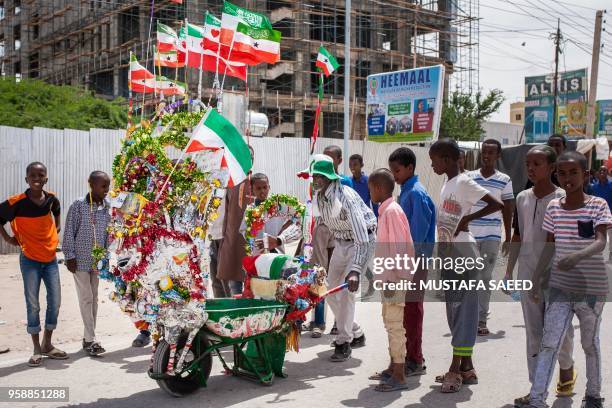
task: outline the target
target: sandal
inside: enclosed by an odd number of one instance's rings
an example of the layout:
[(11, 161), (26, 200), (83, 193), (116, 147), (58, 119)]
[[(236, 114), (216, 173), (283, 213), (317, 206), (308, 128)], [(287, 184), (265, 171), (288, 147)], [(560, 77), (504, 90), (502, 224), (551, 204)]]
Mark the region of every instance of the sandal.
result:
[(47, 357), (51, 359), (64, 360), (69, 358), (69, 357), (66, 352), (65, 352), (54, 347), (49, 351), (47, 352), (42, 352), (42, 355)]
[(462, 375), (458, 373), (448, 372), (444, 375), (441, 390), (442, 393), (455, 393), (460, 391), (462, 384)]
[[(475, 369), (470, 369), (472, 370), (465, 371), (461, 371), (462, 381), (462, 383), (467, 385), (478, 384), (478, 380)], [(438, 383), (443, 383), (444, 381), (444, 375), (439, 375), (435, 377), (435, 382)]]
[(479, 322), (478, 324), (478, 328), (477, 335), (480, 336), (486, 336), (490, 334), (490, 332), (488, 328), (487, 327), (486, 322)]
[(391, 372), (388, 368), (380, 372), (377, 372), (369, 377), (369, 380), (384, 381), (388, 381), (391, 377)]
[(313, 328), (311, 335), (312, 338), (321, 338), (323, 333), (322, 329), (318, 327), (314, 327), (316, 328)]
[(28, 361), (27, 364), (30, 367), (38, 367), (42, 364), (43, 356), (40, 354), (33, 354)]
[(377, 385), (373, 390), (380, 392), (387, 392), (398, 391), (403, 390), (408, 388), (410, 386), (406, 382), (402, 383), (398, 382), (395, 378), (390, 377), (389, 379)]
[(570, 380), (565, 382), (561, 382), (559, 378), (556, 388), (556, 393), (557, 397), (568, 397), (574, 395), (574, 387), (576, 383), (577, 377), (577, 372), (574, 368), (573, 371), (572, 380)]
[(0, 354), (4, 354), (9, 352), (10, 350), (10, 348), (6, 347), (4, 348), (0, 348)]
[(106, 351), (98, 342), (94, 342), (86, 348), (85, 350), (91, 357), (97, 356), (105, 352)]

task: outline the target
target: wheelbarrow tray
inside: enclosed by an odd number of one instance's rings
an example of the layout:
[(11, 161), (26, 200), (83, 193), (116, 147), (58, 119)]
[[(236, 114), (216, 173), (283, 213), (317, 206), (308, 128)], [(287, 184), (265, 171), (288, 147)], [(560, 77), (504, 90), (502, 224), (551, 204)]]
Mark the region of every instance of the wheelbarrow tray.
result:
[(234, 339), (245, 339), (278, 329), (282, 325), (288, 305), (286, 304), (272, 300), (237, 298), (221, 298), (219, 299), (211, 299), (206, 301), (206, 310), (208, 314), (208, 319), (204, 326), (209, 331), (217, 336), (223, 341), (228, 341)]

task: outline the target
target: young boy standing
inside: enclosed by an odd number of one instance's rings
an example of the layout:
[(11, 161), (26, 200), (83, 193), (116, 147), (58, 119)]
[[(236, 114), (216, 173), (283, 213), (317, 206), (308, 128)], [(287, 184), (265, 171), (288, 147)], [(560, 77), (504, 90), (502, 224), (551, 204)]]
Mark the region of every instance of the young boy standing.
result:
[[(389, 157), (388, 161), (394, 180), (401, 188), (399, 203), (408, 220), (412, 239), (416, 253), (431, 256), (435, 239), (435, 228), (436, 224), (435, 205), (422, 184), (418, 181), (418, 177), (415, 173), (416, 163), (416, 157), (413, 151), (405, 146), (395, 150)], [(411, 291), (404, 307), (404, 325), (406, 337), (406, 357), (405, 368), (407, 377), (426, 374), (422, 349), (422, 334), (424, 310), (423, 305), (423, 293), (419, 291)], [(427, 270), (424, 266), (415, 271), (413, 279), (416, 282), (427, 280)]]
[[(61, 290), (59, 272), (56, 256), (56, 250), (59, 242), (58, 235), (60, 228), (60, 202), (54, 194), (43, 189), (48, 180), (46, 166), (38, 161), (27, 165), (25, 181), (30, 186), (24, 193), (13, 196), (0, 204), (0, 234), (6, 242), (21, 247), (20, 266), (23, 280), (27, 312), (27, 331), (32, 337), (34, 352), (28, 362), (29, 367), (41, 366), (43, 355), (53, 359), (67, 359), (69, 355), (53, 346), (51, 341), (53, 332), (56, 328), (61, 300)], [(38, 299), (41, 281), (44, 282), (47, 294), (47, 306), (42, 344), (39, 339), (41, 328), (39, 315), (40, 307)], [(7, 222), (11, 222), (11, 228), (14, 236), (10, 236), (3, 227)]]
[[(612, 223), (612, 217), (606, 201), (602, 198), (586, 195), (583, 191), (587, 165), (586, 156), (573, 151), (562, 153), (557, 160), (557, 175), (560, 185), (566, 192), (566, 197), (553, 199), (546, 210), (542, 227), (547, 233), (547, 245), (537, 267), (530, 296), (537, 303), (543, 297), (542, 288), (548, 287), (548, 302), (544, 317), (544, 332), (535, 370), (535, 375), (530, 394), (530, 407), (547, 407), (546, 401), (547, 393), (562, 340), (575, 314), (580, 322), (581, 340), (586, 359), (586, 391), (582, 406), (586, 408), (603, 408), (603, 399), (601, 395), (601, 355), (599, 333), (603, 308), (609, 291), (609, 285), (603, 253), (606, 243), (607, 230)], [(549, 277), (545, 279), (546, 267), (553, 257), (553, 263)]]
[(70, 207), (67, 215), (63, 243), (63, 251), (65, 256), (67, 269), (73, 274), (79, 302), (80, 311), (84, 326), (84, 333), (82, 343), (82, 347), (89, 356), (96, 356), (106, 351), (96, 340), (95, 333), (98, 303), (98, 287), (99, 281), (98, 272), (93, 264), (92, 251), (94, 247), (107, 248), (107, 228), (110, 221), (110, 204), (106, 199), (110, 185), (110, 177), (102, 171), (95, 171), (90, 174), (88, 181), (91, 191), (84, 197), (76, 200)]
[[(252, 255), (257, 255), (265, 248), (264, 239), (267, 239), (267, 247), (270, 252), (285, 253), (284, 245), (290, 243), (299, 241), (302, 236), (301, 228), (286, 217), (274, 217), (267, 221), (262, 231), (258, 235), (255, 242), (257, 247)], [(251, 178), (251, 190), (255, 196), (255, 200), (253, 204), (249, 204), (248, 208), (259, 206), (262, 203), (267, 199), (270, 191), (270, 187), (268, 177), (262, 173), (255, 173)], [(244, 221), (241, 227), (241, 232), (245, 233), (246, 227)]]
[[(373, 201), (380, 204), (376, 241), (377, 245), (376, 256), (386, 259), (407, 255), (413, 258), (414, 252), (408, 221), (401, 207), (393, 199), (394, 181), (391, 172), (386, 169), (377, 169), (369, 178), (369, 188), (371, 197)], [(408, 387), (405, 380), (406, 340), (403, 322), (405, 294), (401, 291), (390, 290), (389, 297), (383, 290), (382, 307), (382, 315), (384, 324), (388, 337), (391, 362), (389, 368), (376, 376), (381, 382), (374, 390), (384, 392), (400, 390)], [(393, 269), (384, 272), (381, 276), (383, 283), (392, 282), (411, 279), (410, 272)]]
[[(555, 168), (556, 152), (551, 146), (539, 145), (532, 148), (526, 155), (526, 161), (527, 173), (533, 187), (523, 191), (516, 197), (516, 209), (514, 221), (514, 230), (505, 279), (512, 280), (514, 268), (518, 259), (518, 279), (532, 281), (539, 260), (543, 252), (547, 233), (541, 229), (546, 209), (551, 200), (564, 196), (565, 192), (560, 188), (554, 185), (551, 180), (551, 175)], [(536, 303), (531, 301), (527, 296), (521, 296), (521, 305), (525, 324), (527, 364), (530, 383), (533, 383), (536, 361), (542, 339), (546, 303), (542, 300)], [(557, 389), (557, 396), (567, 396), (572, 394), (575, 381), (573, 365), (573, 327), (569, 326), (559, 353), (559, 383)], [(523, 407), (529, 404), (530, 399), (528, 394), (514, 400), (515, 407)]]
[[(475, 240), (467, 228), (470, 222), (502, 209), (504, 205), (496, 199), (464, 173), (459, 173), (458, 163), (460, 152), (458, 145), (453, 139), (443, 138), (432, 144), (429, 152), (434, 172), (439, 175), (446, 174), (447, 180), (442, 187), (437, 217), (438, 241), (451, 250), (449, 254), (454, 259), (460, 258), (477, 260), (478, 254)], [(475, 343), (478, 323), (478, 296), (475, 290), (445, 290), (447, 317), (452, 337), (453, 354), (451, 364), (447, 373), (435, 379), (442, 383), (441, 392), (446, 393), (458, 392), (463, 383), (477, 383), (477, 377), (472, 361), (473, 348)], [(462, 274), (453, 270), (443, 270), (443, 278), (453, 280), (472, 280), (476, 278), (477, 270), (466, 268)], [(487, 204), (475, 213), (470, 213), (470, 208), (480, 200)]]
[[(485, 336), (489, 334), (487, 326), (491, 293), (488, 289), (489, 282), (491, 281), (500, 247), (500, 243), (502, 236), (502, 218), (505, 234), (505, 238), (502, 253), (507, 254), (511, 237), (511, 229), (514, 201), (512, 182), (509, 176), (495, 169), (497, 161), (501, 156), (502, 147), (498, 140), (488, 139), (482, 143), (481, 152), (481, 169), (467, 172), (468, 176), (485, 189), (498, 201), (503, 202), (504, 206), (502, 211), (498, 211), (485, 217), (472, 221), (468, 227), (476, 240), (480, 256), (485, 259), (485, 268), (481, 270), (481, 278), (487, 286), (487, 289), (478, 291), (479, 301), (479, 312), (478, 335)], [(476, 212), (487, 205), (482, 201), (478, 201), (470, 211)]]
[(360, 154), (352, 154), (349, 159), (349, 168), (352, 174), (351, 180), (354, 188), (367, 205), (371, 207), (375, 215), (378, 216), (378, 204), (371, 200), (368, 183), (368, 177), (362, 170), (364, 165), (363, 158)]

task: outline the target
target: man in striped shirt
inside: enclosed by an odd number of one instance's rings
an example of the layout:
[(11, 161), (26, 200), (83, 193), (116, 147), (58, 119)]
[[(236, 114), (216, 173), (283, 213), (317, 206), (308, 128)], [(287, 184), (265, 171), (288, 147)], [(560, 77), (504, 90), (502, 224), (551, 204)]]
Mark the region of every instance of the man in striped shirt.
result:
[[(467, 172), (468, 176), (485, 189), (497, 200), (503, 202), (504, 206), (501, 211), (497, 211), (485, 217), (470, 222), (469, 227), (470, 231), (476, 240), (480, 254), (485, 260), (485, 268), (481, 270), (481, 277), (488, 289), (488, 282), (492, 279), (492, 275), (498, 255), (502, 230), (502, 216), (504, 226), (505, 236), (503, 254), (507, 253), (511, 235), (512, 218), (514, 202), (512, 183), (509, 176), (496, 170), (495, 165), (501, 154), (501, 145), (497, 140), (488, 139), (483, 142), (481, 149), (481, 159), (482, 165), (480, 169)], [(479, 314), (478, 335), (485, 336), (489, 334), (487, 323), (491, 293), (487, 290), (482, 290), (478, 292), (479, 302)], [(486, 203), (480, 200), (473, 207), (470, 213), (474, 213), (485, 207)]]
[(359, 286), (360, 277), (373, 253), (376, 233), (376, 217), (372, 211), (352, 188), (342, 185), (331, 161), (315, 158), (309, 171), (313, 178), (313, 215), (319, 217), (319, 221), (329, 229), (334, 239), (334, 250), (329, 263), (327, 278), (329, 287), (333, 288), (343, 283), (348, 283), (348, 291), (344, 290), (329, 296), (328, 301), (336, 319), (338, 334), (334, 343), (335, 349), (330, 361), (339, 362), (348, 360), (351, 355), (351, 347), (365, 346), (365, 337), (359, 325), (354, 321), (355, 309), (355, 293)]

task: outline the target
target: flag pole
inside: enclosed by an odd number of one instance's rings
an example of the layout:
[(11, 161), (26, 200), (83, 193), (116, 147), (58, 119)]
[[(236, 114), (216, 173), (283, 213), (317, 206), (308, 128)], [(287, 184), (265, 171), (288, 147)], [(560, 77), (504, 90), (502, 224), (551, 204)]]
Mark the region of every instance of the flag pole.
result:
[[(158, 84), (157, 77), (157, 63), (156, 59), (157, 55), (157, 49), (155, 45), (153, 47), (153, 73), (155, 78), (154, 79), (154, 100), (158, 99), (157, 98), (157, 82)], [(160, 75), (161, 77), (161, 67), (159, 67)]]
[[(186, 89), (185, 93), (187, 96), (188, 92), (188, 88), (187, 69), (189, 66), (189, 45), (187, 39), (188, 41), (189, 35), (189, 27), (188, 20), (189, 19), (185, 18), (185, 40), (186, 48), (185, 46), (186, 57), (184, 75)], [(188, 110), (190, 110), (190, 106), (188, 106)]]
[[(128, 67), (128, 97), (129, 101), (128, 114), (128, 129), (131, 127), (133, 110), (133, 97), (132, 90), (131, 71), (131, 67)], [(129, 56), (129, 65), (131, 65), (132, 55), (132, 51), (130, 51)]]

